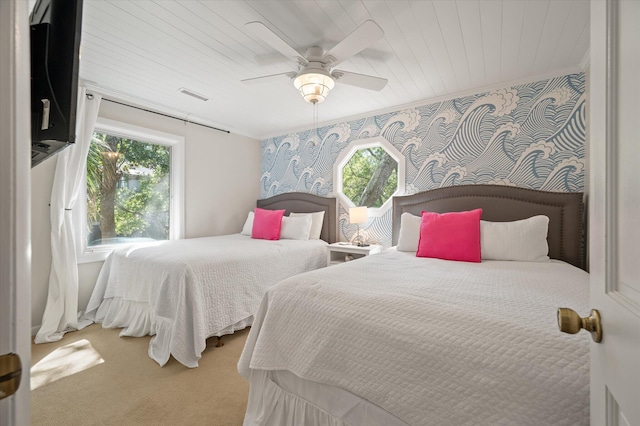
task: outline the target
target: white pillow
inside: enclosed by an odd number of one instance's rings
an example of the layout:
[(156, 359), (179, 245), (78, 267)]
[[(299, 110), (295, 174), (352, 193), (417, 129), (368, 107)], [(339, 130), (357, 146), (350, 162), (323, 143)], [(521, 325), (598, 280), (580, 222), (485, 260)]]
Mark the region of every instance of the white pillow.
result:
[(248, 215), (242, 230), (240, 234), (245, 235), (251, 236), (252, 235), (252, 231), (254, 218), (254, 211), (249, 211)]
[(418, 249), (420, 235), (421, 217), (406, 212), (401, 215), (401, 223), (398, 241), (396, 248), (399, 251), (413, 252), (416, 253)]
[(289, 217), (306, 216), (311, 217), (312, 222), (309, 237), (310, 240), (315, 240), (320, 239), (325, 211), (309, 213), (290, 213)]
[(482, 259), (493, 260), (532, 261), (549, 261), (547, 237), (549, 218), (543, 214), (526, 219), (510, 222), (496, 222), (480, 221), (481, 249)]
[(280, 234), (280, 239), (308, 240), (312, 224), (312, 220), (311, 216), (306, 216), (286, 217), (286, 216), (282, 218), (281, 236)]

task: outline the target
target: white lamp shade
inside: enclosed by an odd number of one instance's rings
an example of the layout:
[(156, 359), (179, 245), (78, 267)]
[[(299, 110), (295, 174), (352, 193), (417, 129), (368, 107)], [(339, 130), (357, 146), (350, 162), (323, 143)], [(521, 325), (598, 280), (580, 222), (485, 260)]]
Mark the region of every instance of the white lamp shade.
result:
[(366, 205), (361, 207), (353, 207), (349, 209), (349, 216), (351, 224), (357, 224), (364, 223), (368, 221), (368, 214)]
[(329, 92), (334, 86), (334, 81), (329, 74), (325, 74), (318, 72), (310, 72), (297, 76), (294, 81), (294, 86), (299, 90), (305, 101), (312, 103), (319, 103), (324, 101)]

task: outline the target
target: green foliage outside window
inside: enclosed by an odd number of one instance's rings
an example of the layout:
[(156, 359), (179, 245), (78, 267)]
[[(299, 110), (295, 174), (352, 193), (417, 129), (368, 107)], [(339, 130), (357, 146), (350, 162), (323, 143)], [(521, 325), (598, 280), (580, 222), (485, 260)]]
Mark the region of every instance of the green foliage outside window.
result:
[(397, 172), (398, 164), (382, 147), (372, 147), (357, 150), (345, 165), (342, 171), (343, 180), (342, 191), (356, 206), (381, 207), (393, 194), (397, 190), (398, 182), (398, 176)]
[(89, 227), (88, 245), (98, 245), (125, 241), (132, 238), (145, 238), (161, 240), (169, 239), (170, 175), (170, 148), (164, 146), (101, 133), (95, 133), (91, 144), (87, 162), (87, 215)]

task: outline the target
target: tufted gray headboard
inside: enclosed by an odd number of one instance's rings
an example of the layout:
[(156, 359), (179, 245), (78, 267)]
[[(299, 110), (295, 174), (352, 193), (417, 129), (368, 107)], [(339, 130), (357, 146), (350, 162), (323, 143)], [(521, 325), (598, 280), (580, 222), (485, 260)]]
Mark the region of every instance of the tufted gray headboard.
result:
[(550, 192), (498, 185), (464, 185), (436, 189), (406, 196), (393, 196), (393, 230), (392, 237), (393, 245), (397, 244), (399, 233), (402, 213), (407, 212), (419, 216), (423, 210), (441, 213), (452, 211), (464, 211), (482, 207), (482, 220), (498, 222), (520, 220), (536, 215), (545, 215), (549, 217), (549, 225), (547, 238), (550, 258), (562, 260), (585, 270), (584, 242), (583, 193), (568, 193)]
[(325, 211), (323, 226), (320, 237), (323, 240), (329, 243), (333, 243), (338, 241), (337, 230), (337, 209), (336, 198), (323, 197), (308, 193), (294, 192), (288, 192), (264, 199), (257, 200), (257, 207), (265, 209), (274, 210), (284, 209), (287, 216), (290, 212), (305, 213), (309, 213)]

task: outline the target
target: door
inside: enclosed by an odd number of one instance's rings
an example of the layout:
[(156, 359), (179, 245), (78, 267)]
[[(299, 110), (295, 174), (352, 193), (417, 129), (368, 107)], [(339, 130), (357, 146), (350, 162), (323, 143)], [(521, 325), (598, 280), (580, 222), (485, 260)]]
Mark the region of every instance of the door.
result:
[[(0, 0), (0, 110), (0, 356), (9, 353), (17, 354), (21, 359), (23, 370), (17, 393), (0, 400), (0, 425), (29, 425), (29, 385), (30, 347), (30, 213), (30, 86), (28, 2), (20, 0)], [(0, 376), (7, 376), (5, 371)]]
[(591, 424), (599, 426), (620, 425), (631, 426), (640, 425), (640, 190), (640, 131), (640, 18), (640, 3), (636, 0), (591, 0), (590, 89), (590, 160), (589, 238), (591, 283), (591, 306), (600, 312), (602, 319), (603, 341), (599, 344), (591, 343)]

